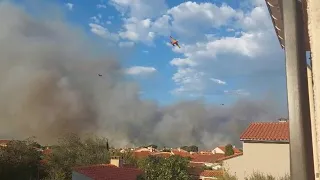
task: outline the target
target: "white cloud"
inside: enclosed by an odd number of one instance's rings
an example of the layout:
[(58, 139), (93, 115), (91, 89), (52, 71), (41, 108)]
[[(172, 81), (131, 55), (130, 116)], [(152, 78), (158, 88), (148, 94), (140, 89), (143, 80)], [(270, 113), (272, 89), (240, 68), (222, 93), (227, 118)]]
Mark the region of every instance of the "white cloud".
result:
[(96, 16), (94, 16), (90, 18), (94, 23), (99, 24), (101, 23), (100, 19)]
[(154, 36), (154, 32), (148, 31), (151, 25), (151, 21), (150, 19), (140, 20), (136, 18), (128, 18), (130, 19), (126, 19), (125, 22), (124, 29), (125, 27), (126, 31), (120, 32), (119, 35), (124, 39), (126, 39), (137, 42), (137, 41), (141, 41), (147, 43), (149, 43), (153, 41)]
[(131, 67), (125, 70), (125, 73), (129, 75), (147, 75), (155, 73), (157, 70), (153, 67), (138, 66), (135, 66)]
[(187, 36), (188, 38), (196, 35), (195, 39), (203, 35), (202, 32), (209, 30), (213, 28), (218, 28), (226, 24), (234, 18), (240, 17), (241, 13), (224, 4), (219, 7), (214, 4), (210, 3), (200, 3), (192, 2), (188, 1), (170, 9), (168, 12), (173, 18), (172, 25), (172, 31), (176, 32), (181, 37)]
[(108, 31), (108, 29), (103, 27), (103, 26), (97, 24), (91, 23), (89, 25), (91, 29), (91, 32), (103, 38), (114, 41), (118, 41), (118, 39), (119, 39), (117, 34), (112, 33)]
[[(180, 67), (187, 66), (195, 66), (196, 64), (197, 63), (191, 60), (186, 58), (186, 59), (179, 58), (175, 58), (169, 63), (172, 65)], [(170, 45), (171, 47), (171, 44)]]
[(110, 4), (114, 6), (118, 11), (124, 15), (126, 14), (130, 16), (130, 17), (134, 17), (139, 19), (150, 18), (156, 17), (166, 12), (167, 8), (167, 6), (165, 0), (153, 0), (155, 1), (147, 0), (110, 0)]
[(225, 90), (224, 93), (228, 95), (246, 96), (250, 95), (250, 93), (242, 89), (239, 89), (235, 90)]
[(196, 94), (203, 93), (206, 88), (206, 82), (203, 81), (204, 77), (205, 79), (206, 74), (203, 72), (196, 71), (195, 69), (189, 68), (178, 68), (178, 72), (174, 74), (174, 75), (172, 78), (174, 82), (178, 85), (178, 88), (174, 90), (173, 91), (174, 94), (183, 93)]
[(137, 18), (131, 17), (133, 18), (128, 18), (124, 20), (123, 30), (119, 33), (120, 37), (133, 41), (137, 42), (139, 41), (149, 45), (153, 44), (153, 41), (155, 37), (159, 35), (164, 36), (169, 36), (170, 32), (170, 28), (169, 24), (170, 16), (166, 15), (163, 15), (155, 21), (153, 21), (150, 19), (145, 19), (141, 20)]
[[(182, 44), (181, 49), (173, 47), (173, 51), (183, 56), (180, 58), (175, 58), (169, 63), (177, 68), (177, 72), (174, 74), (173, 79), (177, 86), (174, 92), (179, 93), (193, 94), (210, 93), (208, 88), (214, 88), (207, 85), (208, 77), (242, 77), (246, 75), (267, 72), (271, 72), (281, 68), (281, 59), (283, 55), (277, 40), (274, 34), (274, 30), (268, 16), (268, 11), (264, 5), (255, 7), (248, 13), (244, 13), (233, 10), (226, 6), (218, 8), (217, 6), (207, 4), (200, 8), (201, 4), (193, 3), (189, 2), (174, 8), (170, 11), (176, 11), (176, 18), (181, 20), (177, 21), (175, 30), (184, 33), (194, 32), (196, 37), (200, 33), (206, 35), (206, 38), (195, 43)], [(243, 31), (236, 36), (223, 36), (208, 34), (201, 32), (203, 29), (222, 26), (228, 29), (240, 29)], [(205, 23), (201, 24), (193, 24), (192, 17), (189, 17), (190, 14), (182, 15), (192, 10), (194, 16), (203, 16), (203, 18), (209, 20), (211, 17), (220, 16), (219, 20), (214, 22), (208, 23), (207, 27), (196, 29), (192, 26), (200, 27), (205, 26)], [(243, 90), (231, 90), (223, 92), (227, 94), (249, 94)], [(225, 81), (220, 81), (208, 78), (213, 81), (222, 85)], [(233, 23), (227, 23), (229, 19), (233, 19)], [(216, 10), (211, 12), (210, 8)], [(220, 14), (215, 14), (215, 12), (220, 12)], [(203, 10), (203, 12), (197, 12)], [(184, 28), (186, 32), (183, 32)]]
[(225, 85), (226, 85), (226, 82), (219, 79), (211, 78), (210, 79), (210, 80), (218, 84)]
[(74, 6), (74, 4), (70, 3), (66, 3), (65, 5), (71, 12), (73, 10)]
[[(161, 14), (157, 12), (153, 13), (145, 9), (154, 5), (153, 1), (146, 2), (142, 0), (112, 0), (114, 6), (125, 15), (123, 28), (119, 33), (120, 38), (136, 42), (141, 42), (151, 46), (158, 36), (167, 36), (173, 33), (179, 41), (181, 48), (174, 47), (168, 42), (164, 43), (180, 56), (171, 60), (170, 64), (177, 68), (177, 72), (173, 75), (172, 80), (176, 83), (177, 87), (172, 92), (176, 94), (182, 93), (196, 95), (194, 94), (208, 93), (210, 88), (220, 88), (211, 84), (223, 84), (224, 81), (215, 81), (210, 77), (220, 77), (224, 79), (234, 77), (241, 78), (241, 77), (264, 72), (274, 72), (281, 68), (281, 59), (283, 55), (273, 29), (265, 3), (260, 0), (248, 0), (250, 6), (246, 6), (247, 10), (235, 9), (225, 4), (219, 5), (208, 3), (184, 2), (172, 8)], [(221, 36), (224, 31), (231, 32), (229, 36)], [(224, 93), (236, 92), (240, 93), (240, 90), (230, 90)], [(216, 90), (223, 94), (224, 90)], [(138, 7), (143, 7), (139, 13)], [(229, 84), (233, 82), (228, 80)]]
[(113, 23), (110, 21), (106, 21), (106, 25), (107, 24), (109, 25)]
[[(237, 19), (242, 17), (242, 12), (235, 10), (228, 6), (224, 4), (219, 7), (211, 3), (200, 3), (192, 2), (188, 1), (170, 9), (166, 13), (161, 15), (154, 19), (153, 16), (143, 16), (143, 18), (133, 15), (128, 18), (125, 18), (124, 23), (123, 29), (120, 34), (120, 37), (135, 41), (140, 41), (150, 45), (156, 36), (169, 36), (173, 32), (178, 35), (178, 39), (186, 41), (195, 40), (206, 37), (206, 35), (202, 32), (214, 28), (218, 28), (226, 24), (230, 21), (236, 18)], [(129, 3), (128, 0), (122, 3)], [(149, 37), (151, 33), (153, 36)]]
[(99, 9), (103, 9), (107, 8), (107, 6), (103, 4), (98, 4), (95, 6)]
[(150, 51), (144, 50), (141, 52), (148, 54), (149, 52)]
[(136, 44), (134, 42), (119, 42), (119, 47), (132, 47)]

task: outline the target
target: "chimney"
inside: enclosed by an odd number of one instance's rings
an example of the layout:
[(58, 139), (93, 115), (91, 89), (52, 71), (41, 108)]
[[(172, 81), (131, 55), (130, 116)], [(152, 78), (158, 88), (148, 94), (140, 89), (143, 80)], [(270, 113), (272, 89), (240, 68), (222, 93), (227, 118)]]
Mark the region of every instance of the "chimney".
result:
[(278, 121), (281, 122), (288, 122), (288, 119), (284, 118), (279, 118)]
[(111, 164), (117, 167), (123, 167), (123, 157), (117, 156), (112, 156), (110, 161), (110, 165)]

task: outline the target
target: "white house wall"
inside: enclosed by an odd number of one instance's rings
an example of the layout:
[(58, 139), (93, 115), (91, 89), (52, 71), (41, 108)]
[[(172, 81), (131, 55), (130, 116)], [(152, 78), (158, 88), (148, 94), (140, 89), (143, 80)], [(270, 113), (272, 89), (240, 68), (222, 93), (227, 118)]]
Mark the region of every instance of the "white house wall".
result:
[(246, 178), (246, 172), (245, 174), (246, 169), (244, 164), (244, 155), (240, 155), (242, 156), (239, 156), (226, 160), (223, 161), (223, 168), (231, 175), (237, 176), (238, 180), (244, 180), (245, 176)]
[[(314, 96), (315, 116), (316, 131), (317, 141), (317, 146), (318, 152), (320, 149), (320, 1), (318, 0), (307, 0), (307, 4), (308, 24), (308, 28), (310, 41), (310, 45), (312, 56), (312, 68), (313, 84)], [(320, 159), (320, 153), (317, 153), (316, 155), (318, 159), (318, 164), (316, 172), (320, 169), (319, 165)]]
[(243, 143), (243, 155), (223, 161), (223, 165), (225, 169), (229, 171), (232, 175), (236, 175), (238, 178), (238, 180), (243, 180), (254, 172), (259, 172), (272, 175), (275, 177), (282, 177), (290, 173), (290, 163), (289, 144), (281, 144), (259, 143)]
[(216, 154), (225, 154), (224, 150), (223, 152), (219, 147), (217, 147), (211, 151), (213, 152), (211, 153)]

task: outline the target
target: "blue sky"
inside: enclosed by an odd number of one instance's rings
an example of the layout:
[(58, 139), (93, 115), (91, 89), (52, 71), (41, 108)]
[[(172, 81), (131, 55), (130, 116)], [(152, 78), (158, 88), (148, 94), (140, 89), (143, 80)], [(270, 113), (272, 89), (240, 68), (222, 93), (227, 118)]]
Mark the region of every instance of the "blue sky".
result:
[[(241, 2), (232, 0), (211, 0), (193, 1), (177, 0), (173, 1), (165, 0), (152, 1), (148, 0), (93, 0), (87, 1), (65, 0), (51, 1), (57, 3), (63, 10), (68, 21), (82, 28), (90, 37), (101, 41), (103, 45), (115, 48), (119, 54), (121, 63), (126, 70), (128, 79), (138, 82), (141, 88), (141, 98), (157, 100), (161, 104), (168, 104), (181, 100), (199, 98), (211, 103), (231, 105), (234, 101), (243, 98), (258, 99), (266, 97), (273, 97), (284, 106), (286, 105), (284, 55), (275, 34), (264, 0), (242, 0)], [(180, 41), (181, 49), (168, 44), (170, 34)]]

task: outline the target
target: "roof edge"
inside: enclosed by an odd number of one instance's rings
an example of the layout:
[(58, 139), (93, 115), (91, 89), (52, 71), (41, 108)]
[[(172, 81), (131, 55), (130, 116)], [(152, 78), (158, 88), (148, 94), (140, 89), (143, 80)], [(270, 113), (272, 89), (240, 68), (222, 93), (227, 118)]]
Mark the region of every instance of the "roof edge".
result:
[(268, 0), (265, 0), (265, 2), (267, 6), (269, 14), (269, 16), (273, 24), (273, 27), (277, 36), (277, 38), (279, 42), (281, 48), (284, 49), (285, 44), (282, 44), (281, 40), (279, 36), (278, 30), (276, 29), (276, 25), (275, 21), (272, 17), (272, 13), (270, 5), (268, 4)]
[(242, 156), (243, 154), (243, 152), (239, 153), (237, 153), (230, 156), (228, 156), (218, 159), (217, 162), (219, 162), (230, 159)]
[(270, 140), (256, 139), (252, 139), (242, 138), (244, 139), (240, 139), (240, 141), (248, 141), (254, 143), (259, 143), (263, 142), (268, 143), (289, 143), (289, 140)]

